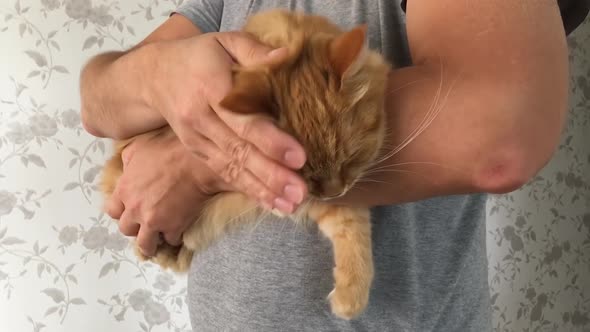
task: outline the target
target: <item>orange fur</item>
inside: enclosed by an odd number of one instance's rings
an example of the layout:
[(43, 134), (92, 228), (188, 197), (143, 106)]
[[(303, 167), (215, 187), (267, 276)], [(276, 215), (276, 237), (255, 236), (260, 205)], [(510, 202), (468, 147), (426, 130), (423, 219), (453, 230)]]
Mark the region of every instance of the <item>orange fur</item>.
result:
[[(290, 218), (297, 220), (312, 220), (318, 223), (320, 231), (333, 243), (335, 261), (334, 276), (336, 289), (329, 295), (333, 312), (340, 317), (350, 319), (360, 314), (367, 305), (373, 274), (369, 209), (338, 207), (326, 202), (328, 198), (344, 195), (376, 160), (385, 136), (385, 120), (383, 107), (386, 81), (390, 66), (379, 54), (367, 49), (366, 26), (361, 26), (346, 32), (322, 17), (277, 10), (252, 15), (243, 29), (273, 47), (288, 47), (290, 54), (285, 62), (270, 66), (255, 68), (234, 68), (234, 89), (220, 104), (237, 112), (251, 113), (263, 111), (274, 117), (280, 127), (298, 139), (306, 149), (308, 160), (301, 172), (312, 196), (307, 205)], [(183, 247), (173, 248), (165, 243), (151, 260), (163, 267), (185, 272), (190, 265), (193, 254), (206, 249), (210, 244), (239, 225), (256, 222), (265, 212), (252, 201), (240, 193), (224, 193), (216, 196), (206, 205), (200, 217), (183, 235)], [(122, 170), (121, 153), (128, 141), (118, 143), (114, 157), (105, 165), (102, 188), (106, 196), (110, 195)]]

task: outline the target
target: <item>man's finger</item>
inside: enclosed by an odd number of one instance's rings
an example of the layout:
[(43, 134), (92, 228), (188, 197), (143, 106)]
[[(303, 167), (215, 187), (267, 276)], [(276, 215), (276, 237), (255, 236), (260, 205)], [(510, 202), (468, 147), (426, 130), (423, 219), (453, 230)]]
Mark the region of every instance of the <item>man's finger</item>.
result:
[[(194, 132), (190, 133), (188, 139), (185, 134), (180, 136), (187, 148), (194, 153), (206, 156), (207, 163), (222, 179), (231, 184), (241, 191), (249, 194), (253, 192), (258, 194), (252, 197), (262, 202), (268, 199), (272, 201), (271, 196), (282, 195), (286, 186), (290, 184), (300, 185), (301, 181), (298, 181), (294, 174), (290, 174), (286, 169), (282, 173), (283, 177), (276, 177), (276, 181), (269, 181), (273, 194), (257, 179), (259, 173), (266, 173), (270, 167), (275, 170), (274, 163), (252, 144), (238, 136), (233, 130), (224, 123), (214, 111), (211, 110), (201, 117), (199, 127), (195, 128), (199, 135)], [(255, 187), (246, 187), (241, 183), (237, 182), (249, 176), (248, 182)], [(256, 170), (250, 169), (254, 174), (254, 178), (244, 172), (252, 165), (257, 165)], [(274, 171), (273, 175), (278, 174)]]
[(222, 110), (218, 112), (220, 118), (236, 131), (239, 136), (255, 145), (261, 151), (267, 156), (281, 164), (293, 169), (300, 169), (306, 163), (306, 155), (302, 145), (290, 135), (276, 127), (270, 120), (260, 116), (250, 116), (234, 115)]
[(159, 242), (160, 241), (159, 232), (152, 230), (148, 225), (142, 225), (139, 230), (137, 237), (137, 243), (140, 250), (145, 256), (149, 257), (153, 257), (156, 253)]
[(124, 211), (124, 205), (122, 201), (120, 199), (117, 193), (117, 191), (115, 191), (109, 198), (105, 205), (105, 209), (107, 214), (113, 219), (119, 220)]
[[(306, 191), (305, 184), (295, 173), (280, 165), (265, 156), (252, 144), (238, 136), (222, 122), (213, 111), (207, 117), (208, 123), (216, 123), (220, 130), (212, 131), (210, 126), (203, 125), (201, 129), (205, 131), (202, 135), (194, 133), (182, 142), (194, 153), (203, 155), (208, 166), (226, 182), (268, 208), (275, 207), (284, 212), (289, 213), (293, 210), (293, 206), (301, 203)], [(226, 136), (219, 134), (225, 131)]]
[(139, 231), (140, 227), (139, 223), (135, 220), (134, 220), (132, 215), (128, 212), (124, 211), (118, 223), (119, 229), (121, 233), (127, 236), (137, 236)]
[(170, 245), (175, 246), (179, 246), (183, 243), (182, 240), (182, 233), (175, 233), (170, 232), (162, 234), (164, 235), (164, 237), (165, 241)]
[[(294, 209), (294, 205), (300, 203), (285, 197), (284, 193), (284, 189), (287, 185), (284, 181), (289, 180), (290, 173), (276, 164), (273, 167), (273, 162), (267, 159), (272, 169), (279, 169), (284, 170), (284, 177), (276, 176), (272, 182), (274, 189), (267, 187), (264, 182), (250, 170), (246, 164), (245, 160), (236, 160), (228, 156), (218, 149), (207, 153), (212, 157), (206, 162), (210, 169), (221, 177), (225, 182), (230, 183), (232, 187), (250, 197), (267, 209), (276, 208), (286, 213), (291, 213)], [(260, 172), (264, 173), (269, 169), (256, 169)], [(266, 158), (259, 153), (259, 158)], [(272, 174), (279, 174), (275, 172)]]
[(124, 148), (121, 153), (121, 157), (123, 164), (123, 169), (125, 169), (126, 168), (134, 153), (136, 148), (135, 149), (135, 144), (131, 143)]

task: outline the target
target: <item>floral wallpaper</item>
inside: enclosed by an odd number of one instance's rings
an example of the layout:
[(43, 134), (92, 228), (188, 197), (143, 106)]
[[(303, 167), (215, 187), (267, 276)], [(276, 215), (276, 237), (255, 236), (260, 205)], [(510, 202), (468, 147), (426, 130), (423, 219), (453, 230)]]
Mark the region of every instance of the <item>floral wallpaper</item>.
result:
[(571, 72), (571, 97), (569, 118), (558, 150), (549, 165), (523, 188), (509, 195), (491, 197), (488, 206), (488, 227), (489, 281), (494, 313), (494, 324), (497, 331), (590, 331), (590, 20), (586, 19), (584, 24), (569, 37)]
[[(75, 331), (190, 331), (186, 300), (186, 280), (135, 260), (127, 239), (119, 234), (114, 223), (100, 211), (102, 200), (97, 190), (97, 175), (110, 147), (108, 141), (93, 138), (85, 133), (80, 125), (78, 86), (79, 70), (89, 57), (99, 52), (130, 47), (154, 28), (183, 0), (149, 0), (127, 1), (101, 0), (5, 0), (0, 5), (0, 190), (0, 331), (64, 332)], [(559, 151), (543, 172), (524, 188), (510, 195), (491, 197), (488, 207), (489, 221), (490, 288), (493, 302), (494, 323), (498, 331), (529, 331), (546, 330), (589, 331), (590, 324), (590, 144), (590, 26), (588, 22), (570, 38), (572, 71), (572, 109)]]
[(115, 224), (100, 211), (102, 199), (97, 190), (97, 181), (101, 163), (106, 159), (110, 145), (108, 141), (93, 138), (85, 133), (80, 124), (78, 85), (79, 70), (89, 57), (99, 52), (130, 47), (162, 21), (181, 0), (164, 1), (150, 0), (128, 2), (87, 0), (11, 0), (0, 3), (0, 155), (0, 331), (155, 331), (190, 331), (185, 299), (186, 281), (146, 264), (138, 264), (126, 238), (119, 234)]

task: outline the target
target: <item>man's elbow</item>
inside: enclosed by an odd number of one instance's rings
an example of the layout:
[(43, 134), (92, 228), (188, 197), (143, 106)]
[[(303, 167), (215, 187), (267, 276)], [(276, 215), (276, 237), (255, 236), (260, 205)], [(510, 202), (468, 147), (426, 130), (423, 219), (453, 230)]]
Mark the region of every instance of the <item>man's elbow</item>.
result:
[(522, 146), (515, 148), (500, 147), (500, 151), (481, 163), (479, 169), (474, 171), (474, 186), (477, 191), (496, 194), (506, 194), (520, 189), (533, 179), (546, 165), (550, 161), (554, 154), (556, 145), (548, 144), (546, 147), (534, 149)]
[(493, 109), (489, 110), (488, 114), (492, 114), (490, 121), (495, 124), (487, 127), (489, 129), (482, 140), (484, 143), (474, 153), (477, 166), (473, 173), (476, 189), (491, 193), (508, 193), (519, 189), (533, 179), (546, 165), (553, 157), (559, 144), (568, 108), (568, 94), (567, 75), (562, 75), (561, 82), (556, 83), (553, 90), (535, 87), (531, 82), (529, 91), (516, 89), (511, 92), (503, 88), (496, 94), (506, 96), (504, 100), (509, 103), (500, 104), (488, 103)]
[(82, 107), (81, 114), (81, 122), (84, 129), (87, 133), (93, 136), (102, 138), (106, 137), (105, 133), (99, 129), (99, 126), (97, 126), (94, 120), (86, 107)]
[(109, 138), (117, 140), (122, 140), (128, 138), (127, 133), (123, 132), (121, 127), (110, 121), (99, 118), (104, 115), (98, 111), (92, 109), (92, 111), (82, 106), (81, 117), (81, 122), (84, 129), (87, 133), (93, 136), (100, 138)]
[(474, 186), (477, 191), (496, 194), (500, 194), (509, 193), (519, 189), (527, 183), (531, 177), (531, 173), (525, 172), (521, 161), (513, 160), (504, 160), (496, 162), (491, 162), (475, 173), (474, 180)]
[(96, 122), (95, 116), (96, 110), (92, 107), (91, 96), (94, 89), (91, 84), (92, 72), (92, 65), (96, 58), (89, 61), (82, 69), (80, 73), (80, 90), (81, 108), (80, 113), (82, 126), (86, 132), (95, 137), (104, 137), (104, 136)]
[(92, 58), (83, 66), (79, 76), (80, 82), (81, 116), (82, 126), (88, 134), (101, 138), (113, 136), (113, 131), (116, 131), (116, 128), (109, 128), (113, 126), (104, 120), (108, 117), (100, 100), (105, 98), (99, 91), (106, 90), (100, 82), (103, 80), (101, 77), (104, 73), (107, 64), (111, 63), (122, 55), (122, 52), (111, 52), (100, 54)]
[(498, 126), (503, 128), (499, 130), (491, 130), (487, 136), (485, 148), (475, 152), (479, 158), (474, 158), (475, 162), (474, 177), (474, 183), (477, 190), (490, 193), (499, 194), (509, 193), (518, 190), (532, 180), (547, 164), (553, 157), (559, 144), (567, 107), (567, 97), (560, 102), (547, 102), (551, 106), (543, 107), (536, 103), (518, 103), (513, 113), (520, 112), (520, 116), (514, 117), (512, 125)]
[(86, 132), (93, 136), (102, 138), (105, 137), (105, 134), (101, 127), (99, 123), (99, 119), (100, 115), (98, 114), (100, 110), (96, 107), (96, 103), (92, 99), (92, 90), (91, 85), (88, 81), (89, 79), (86, 74), (86, 70), (83, 70), (80, 80), (80, 89), (81, 109), (80, 111), (81, 123), (83, 127)]

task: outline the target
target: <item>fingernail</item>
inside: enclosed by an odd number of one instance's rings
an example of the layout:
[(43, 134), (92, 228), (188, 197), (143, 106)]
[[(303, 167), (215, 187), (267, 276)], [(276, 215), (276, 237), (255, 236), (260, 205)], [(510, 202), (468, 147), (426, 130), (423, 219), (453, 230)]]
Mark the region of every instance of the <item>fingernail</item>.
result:
[(274, 57), (277, 56), (282, 55), (281, 53), (287, 52), (288, 49), (285, 47), (280, 47), (282, 48), (278, 48), (271, 51), (267, 54), (269, 58), (270, 57)]
[(283, 212), (288, 214), (292, 214), (291, 213), (293, 209), (293, 204), (288, 202), (285, 200), (281, 198), (276, 198), (274, 201), (274, 207)]
[(285, 153), (284, 158), (284, 159), (287, 164), (287, 166), (297, 169), (302, 168), (305, 162), (305, 156), (302, 154), (295, 151), (290, 150)]
[(265, 201), (260, 201), (260, 206), (262, 206), (264, 210), (271, 211), (273, 209), (272, 205), (268, 203)]
[(303, 199), (303, 193), (297, 186), (293, 185), (287, 185), (284, 190), (284, 194), (287, 199), (292, 202), (296, 204), (301, 204), (301, 203)]

